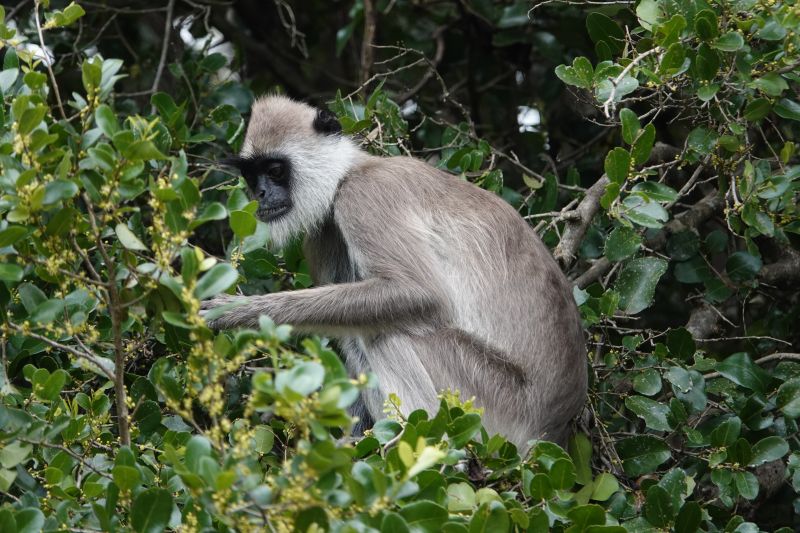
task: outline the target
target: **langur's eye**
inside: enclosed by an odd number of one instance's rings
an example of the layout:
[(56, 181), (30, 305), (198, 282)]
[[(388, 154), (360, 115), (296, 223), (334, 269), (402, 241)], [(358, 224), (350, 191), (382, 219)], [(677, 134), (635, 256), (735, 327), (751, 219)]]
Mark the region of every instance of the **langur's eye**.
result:
[(282, 163), (278, 162), (273, 162), (269, 164), (266, 170), (267, 175), (272, 178), (279, 178), (283, 177), (284, 171), (284, 167)]

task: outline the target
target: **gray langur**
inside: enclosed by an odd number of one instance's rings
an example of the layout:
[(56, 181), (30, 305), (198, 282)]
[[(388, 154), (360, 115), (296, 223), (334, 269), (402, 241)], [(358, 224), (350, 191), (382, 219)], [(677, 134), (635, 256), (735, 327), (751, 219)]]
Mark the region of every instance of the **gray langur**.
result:
[(258, 205), (257, 216), (269, 224), (271, 237), (277, 246), (285, 245), (292, 237), (305, 232), (304, 249), (316, 287), (247, 297), (219, 296), (203, 303), (204, 310), (238, 301), (243, 302), (212, 322), (213, 328), (255, 327), (261, 314), (295, 329), (336, 337), (350, 375), (375, 372), (379, 388), (365, 391), (353, 411), (362, 430), (381, 417), (388, 393), (397, 393), (405, 414), (420, 408), (434, 414), (439, 406), (438, 394), (445, 389), (459, 390), (464, 398), (475, 397), (488, 432), (501, 434), (525, 450), (528, 439), (540, 438), (566, 444), (571, 419), (582, 409), (587, 389), (587, 365), (583, 331), (569, 283), (533, 229), (500, 197), (411, 157), (381, 157), (369, 155), (343, 134), (335, 115), (281, 96), (267, 96), (255, 102), (240, 155), (234, 160)]

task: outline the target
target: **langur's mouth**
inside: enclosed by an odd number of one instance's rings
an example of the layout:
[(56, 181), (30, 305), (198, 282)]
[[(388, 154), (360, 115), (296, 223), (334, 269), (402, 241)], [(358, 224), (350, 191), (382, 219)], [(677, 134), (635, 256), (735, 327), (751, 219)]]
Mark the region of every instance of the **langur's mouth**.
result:
[(281, 204), (267, 207), (259, 209), (259, 218), (264, 221), (267, 222), (273, 221), (285, 215), (291, 210), (291, 206), (288, 204)]

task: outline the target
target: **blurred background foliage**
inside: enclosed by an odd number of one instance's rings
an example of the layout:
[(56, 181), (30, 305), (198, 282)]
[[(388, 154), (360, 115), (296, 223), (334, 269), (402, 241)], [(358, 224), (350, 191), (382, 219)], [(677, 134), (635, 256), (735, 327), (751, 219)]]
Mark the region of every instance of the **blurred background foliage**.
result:
[[(78, 1), (1, 1), (0, 140), (0, 355), (0, 531), (135, 531), (190, 530), (351, 531), (793, 531), (800, 515), (800, 393), (798, 160), (800, 3), (774, 0), (503, 1), (477, 0), (219, 1), (207, 0)], [(336, 111), (345, 129), (375, 154), (417, 156), (505, 197), (537, 229), (570, 278), (589, 334), (590, 397), (567, 451), (541, 441), (524, 454), (480, 427), (480, 410), (455, 393), (443, 394), (440, 412), (402, 417), (392, 397), (386, 415), (365, 438), (350, 439), (347, 409), (371, 377), (348, 377), (327, 339), (292, 337), (288, 328), (263, 320), (258, 331), (213, 333), (197, 315), (199, 301), (227, 290), (250, 293), (306, 287), (312, 282), (298, 245), (281, 252), (267, 249), (269, 228), (257, 220), (240, 178), (217, 167), (215, 160), (239, 150), (252, 98), (266, 92), (281, 92)]]

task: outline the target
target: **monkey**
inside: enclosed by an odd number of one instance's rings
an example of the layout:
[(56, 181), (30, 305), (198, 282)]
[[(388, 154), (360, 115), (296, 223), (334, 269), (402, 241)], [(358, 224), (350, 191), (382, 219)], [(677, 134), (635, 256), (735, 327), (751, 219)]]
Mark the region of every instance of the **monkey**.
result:
[(411, 156), (382, 157), (370, 154), (344, 133), (335, 114), (283, 96), (270, 95), (255, 100), (240, 154), (228, 163), (238, 168), (257, 204), (257, 217), (268, 224), (273, 245), (282, 247), (304, 233), (304, 251), (315, 287), (250, 296), (221, 295), (201, 303), (203, 312), (234, 302), (239, 302), (209, 324), (214, 330), (257, 326), (260, 314), (300, 331), (336, 338), (350, 376), (374, 373), (380, 386), (364, 391), (352, 409), (358, 434), (382, 417), (385, 400), (391, 392), (399, 396), (404, 416), (419, 408), (435, 415), (442, 390), (457, 390), (483, 410), (482, 422), (489, 434), (499, 433), (523, 450), (533, 438), (566, 444), (572, 420), (583, 407), (587, 386), (587, 362), (583, 328), (570, 285), (550, 253), (531, 226), (501, 197)]

